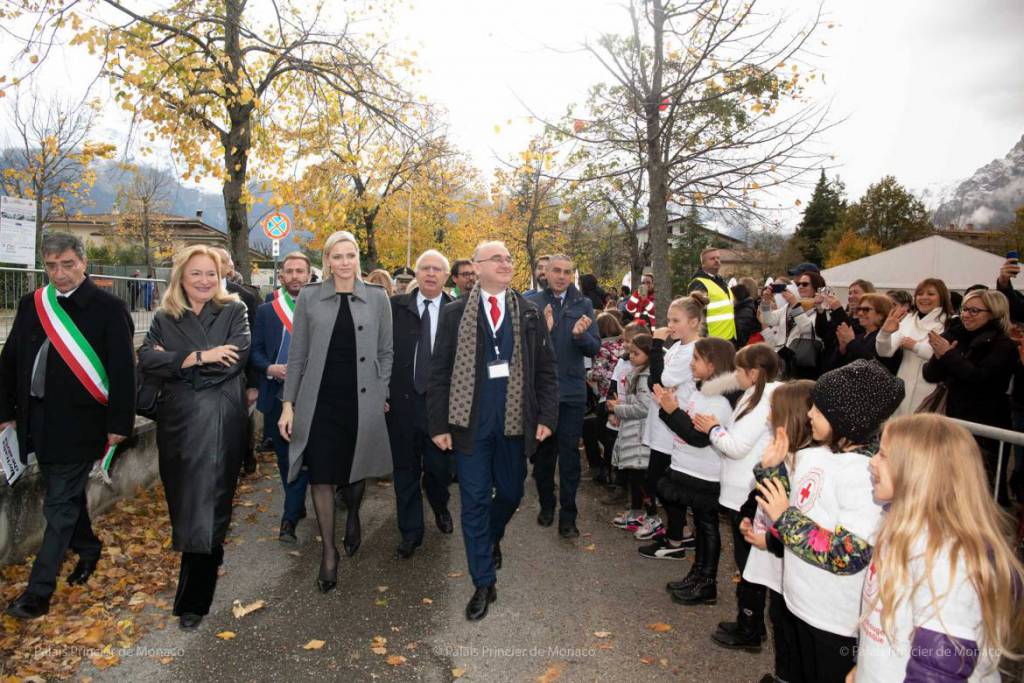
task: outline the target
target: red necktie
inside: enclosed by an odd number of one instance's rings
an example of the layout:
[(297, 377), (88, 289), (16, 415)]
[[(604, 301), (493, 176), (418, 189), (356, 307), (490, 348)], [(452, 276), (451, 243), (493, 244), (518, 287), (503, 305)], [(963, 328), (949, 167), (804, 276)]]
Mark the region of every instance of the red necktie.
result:
[(488, 300), (490, 304), (490, 315), (493, 327), (497, 327), (500, 316), (500, 311), (497, 305), (497, 300), (495, 296), (489, 296)]

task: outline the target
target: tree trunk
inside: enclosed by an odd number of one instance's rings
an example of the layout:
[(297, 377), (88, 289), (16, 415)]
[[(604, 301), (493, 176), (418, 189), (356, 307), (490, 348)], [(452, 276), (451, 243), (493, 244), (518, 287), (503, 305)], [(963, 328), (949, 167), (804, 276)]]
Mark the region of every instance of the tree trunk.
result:
[(153, 260), (150, 243), (150, 222), (148, 208), (143, 204), (142, 229), (143, 245), (148, 278), (153, 278), (154, 273), (153, 264)]
[[(252, 104), (236, 104), (228, 106), (227, 111), (230, 124), (226, 135), (222, 135), (222, 144), (224, 148), (226, 178), (223, 189), (229, 244), (236, 267), (246, 284), (251, 283), (251, 269), (248, 246), (249, 230), (247, 215), (247, 205), (243, 199), (246, 183), (248, 153), (251, 147), (251, 120)], [(230, 84), (236, 92), (241, 92), (240, 74), (242, 70), (242, 58), (240, 40), (240, 25), (244, 4), (241, 0), (226, 0), (225, 5), (225, 55), (230, 62), (229, 72)]]
[(663, 155), (663, 145), (659, 109), (662, 86), (662, 67), (664, 12), (662, 0), (653, 0), (653, 19), (652, 24), (654, 40), (651, 86), (645, 104), (647, 139), (646, 143), (647, 169), (649, 185), (648, 216), (648, 235), (651, 247), (653, 276), (655, 285), (655, 299), (656, 317), (659, 325), (664, 325), (667, 319), (667, 309), (672, 297), (667, 226), (667, 171)]
[(626, 239), (629, 252), (630, 274), (630, 283), (631, 289), (637, 290), (642, 280), (642, 274), (645, 263), (643, 252), (640, 248), (636, 231), (637, 225), (627, 226), (627, 234)]
[(370, 272), (378, 267), (378, 253), (375, 230), (375, 219), (380, 205), (371, 210), (362, 210), (363, 221), (366, 237), (364, 248), (364, 253), (366, 262), (363, 266), (363, 271)]

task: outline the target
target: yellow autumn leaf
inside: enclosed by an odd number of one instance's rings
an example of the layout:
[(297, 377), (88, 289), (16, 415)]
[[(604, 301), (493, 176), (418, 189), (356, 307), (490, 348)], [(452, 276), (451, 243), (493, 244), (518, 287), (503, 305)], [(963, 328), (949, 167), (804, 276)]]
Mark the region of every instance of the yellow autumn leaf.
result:
[(604, 631), (596, 631), (592, 634), (599, 638), (606, 638), (610, 636), (612, 632)]
[(451, 672), (453, 679), (457, 679), (462, 677), (466, 671), (464, 668), (452, 668)]
[(215, 637), (225, 640), (230, 640), (236, 638), (236, 633), (231, 631), (223, 631), (217, 633)]
[(308, 650), (319, 650), (325, 645), (325, 641), (322, 640), (312, 639), (303, 646), (303, 649)]
[(647, 628), (652, 631), (659, 633), (671, 632), (674, 628), (670, 625), (662, 622), (656, 622), (647, 625)]
[(407, 661), (406, 657), (399, 655), (392, 655), (387, 657), (385, 661), (388, 665), (395, 666), (399, 666), (403, 664)]

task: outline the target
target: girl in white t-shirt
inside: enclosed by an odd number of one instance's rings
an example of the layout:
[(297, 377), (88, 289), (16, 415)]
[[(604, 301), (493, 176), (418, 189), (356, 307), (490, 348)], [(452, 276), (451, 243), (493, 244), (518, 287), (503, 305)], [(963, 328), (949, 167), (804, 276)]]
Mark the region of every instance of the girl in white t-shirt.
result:
[[(650, 356), (650, 374), (649, 379), (652, 390), (659, 386), (674, 393), (679, 403), (685, 405), (696, 387), (691, 368), (694, 345), (699, 338), (704, 318), (704, 304), (693, 296), (676, 298), (670, 305), (667, 314), (667, 327), (656, 329), (653, 334), (654, 339)], [(658, 482), (669, 466), (674, 442), (674, 435), (667, 425), (660, 419), (658, 410), (651, 410), (646, 419), (643, 444), (651, 450), (644, 488), (652, 495), (656, 492)], [(664, 536), (665, 530), (661, 518), (655, 514), (647, 514), (642, 526), (637, 529), (634, 535), (639, 540), (647, 540)], [(677, 342), (666, 350), (665, 343), (670, 336)], [(692, 534), (686, 546), (692, 547)]]
[(822, 375), (812, 391), (813, 405), (809, 413), (814, 441), (828, 445), (806, 448), (797, 453), (795, 467), (788, 477), (783, 467), (754, 470), (758, 480), (759, 504), (773, 524), (773, 531), (784, 542), (783, 596), (795, 619), (803, 679), (817, 683), (842, 683), (854, 662), (860, 607), (860, 595), (882, 509), (873, 499), (867, 461), (877, 448), (877, 436), (881, 426), (904, 399), (903, 383), (876, 361), (860, 360)]
[[(711, 415), (699, 414), (693, 418), (693, 424), (698, 431), (708, 434), (712, 446), (720, 457), (720, 487), (719, 504), (729, 512), (732, 531), (734, 560), (741, 577), (751, 548), (740, 531), (741, 509), (754, 486), (753, 466), (758, 463), (772, 436), (769, 420), (772, 393), (782, 384), (775, 381), (780, 371), (779, 356), (766, 344), (760, 343), (742, 347), (735, 356), (737, 382), (743, 393), (728, 421), (721, 423)], [(763, 586), (746, 582), (742, 579), (736, 584), (737, 612), (737, 627), (735, 631), (712, 634), (712, 640), (725, 647), (759, 650), (765, 629), (764, 620), (765, 590)]]
[(1021, 646), (1024, 624), (1024, 570), (1009, 544), (1011, 521), (993, 501), (976, 441), (966, 429), (937, 414), (922, 414), (897, 418), (886, 424), (879, 450), (870, 463), (874, 497), (887, 506), (863, 589), (858, 660), (848, 680), (860, 682), (917, 681), (1000, 681), (999, 656)]
[[(794, 618), (786, 606), (782, 593), (782, 583), (784, 546), (779, 538), (767, 532), (772, 525), (763, 510), (758, 508), (755, 488), (741, 510), (740, 529), (745, 539), (752, 547), (742, 575), (745, 582), (766, 587), (769, 592), (769, 618), (771, 622), (774, 648), (774, 679), (788, 683), (804, 683)], [(794, 469), (796, 452), (814, 445), (808, 413), (812, 405), (811, 394), (815, 383), (810, 380), (795, 380), (779, 386), (771, 396), (770, 430), (775, 437), (764, 453), (762, 463), (772, 465), (783, 461), (790, 472)], [(721, 622), (713, 639), (721, 643), (738, 631), (739, 622)]]

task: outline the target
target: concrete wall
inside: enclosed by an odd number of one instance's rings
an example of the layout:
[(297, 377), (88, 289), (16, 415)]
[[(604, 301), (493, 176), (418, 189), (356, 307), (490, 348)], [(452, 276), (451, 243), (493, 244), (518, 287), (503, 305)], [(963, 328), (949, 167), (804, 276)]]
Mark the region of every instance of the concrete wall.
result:
[[(33, 457), (27, 470), (12, 488), (0, 473), (0, 566), (19, 561), (38, 550), (45, 524), (42, 512), (44, 493), (43, 481)], [(115, 457), (111, 470), (112, 485), (105, 484), (99, 477), (91, 477), (86, 491), (90, 514), (94, 519), (112, 506), (117, 500), (133, 497), (138, 487), (148, 488), (158, 477), (158, 464), (155, 422), (137, 416), (134, 443), (128, 448), (120, 450)]]

